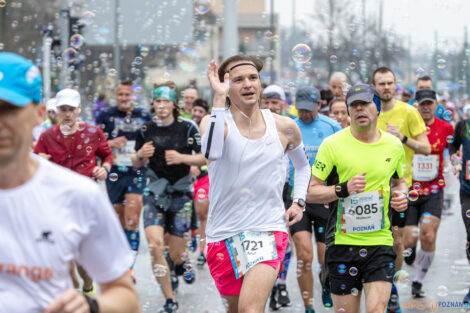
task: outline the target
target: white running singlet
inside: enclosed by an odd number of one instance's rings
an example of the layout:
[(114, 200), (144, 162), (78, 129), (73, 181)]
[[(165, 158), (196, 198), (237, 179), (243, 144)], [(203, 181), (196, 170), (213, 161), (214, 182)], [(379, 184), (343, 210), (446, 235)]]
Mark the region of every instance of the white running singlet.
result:
[(220, 159), (211, 162), (208, 168), (210, 184), (210, 190), (209, 195), (210, 205), (206, 231), (207, 242), (215, 242), (223, 240), (244, 231), (280, 231), (287, 232), (286, 222), (284, 218), (285, 212), (282, 196), (282, 192), (286, 177), (286, 165), (284, 157), (284, 151), (278, 135), (273, 115), (268, 109), (261, 110), (266, 126), (266, 131), (263, 137), (255, 140), (249, 140), (241, 135), (230, 113), (225, 113), (225, 121), (228, 127), (228, 132), (224, 142), (222, 155)]
[(129, 245), (119, 224), (118, 219), (104, 191), (90, 179), (47, 161), (41, 157), (37, 157), (39, 161), (38, 169), (32, 178), (24, 184), (16, 188), (0, 191), (0, 312), (17, 313), (39, 313), (64, 291), (73, 287), (69, 272), (70, 261), (75, 260), (84, 267), (93, 279), (100, 283), (111, 282), (126, 273), (133, 260)]

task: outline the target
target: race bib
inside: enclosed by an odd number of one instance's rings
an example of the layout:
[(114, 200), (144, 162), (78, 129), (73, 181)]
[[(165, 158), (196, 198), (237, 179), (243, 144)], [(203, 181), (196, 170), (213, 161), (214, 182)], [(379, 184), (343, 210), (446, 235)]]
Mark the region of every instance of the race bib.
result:
[(277, 251), (274, 233), (272, 232), (256, 232), (246, 231), (225, 240), (226, 247), (229, 253), (233, 268), (237, 279), (241, 277), (252, 267), (260, 262), (277, 259)]
[(384, 216), (383, 191), (372, 191), (351, 195), (346, 198), (340, 198), (339, 203), (341, 218), (341, 233), (362, 233), (378, 231), (384, 228), (385, 225)]
[(427, 156), (419, 154), (415, 154), (412, 163), (412, 174), (413, 180), (418, 181), (431, 181), (438, 177), (439, 163), (439, 155), (429, 155)]
[(115, 157), (115, 165), (120, 166), (132, 167), (132, 165), (131, 156), (134, 151), (135, 145), (135, 141), (127, 141), (126, 145), (123, 147), (116, 150)]

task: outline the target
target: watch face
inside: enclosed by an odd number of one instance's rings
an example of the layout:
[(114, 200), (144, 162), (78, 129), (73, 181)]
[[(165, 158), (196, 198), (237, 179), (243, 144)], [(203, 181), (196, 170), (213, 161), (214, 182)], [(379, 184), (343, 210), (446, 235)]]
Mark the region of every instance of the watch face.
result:
[(302, 199), (299, 199), (297, 202), (299, 206), (304, 207), (306, 206), (306, 202)]
[(336, 185), (335, 188), (336, 192), (341, 192), (342, 189), (340, 185)]

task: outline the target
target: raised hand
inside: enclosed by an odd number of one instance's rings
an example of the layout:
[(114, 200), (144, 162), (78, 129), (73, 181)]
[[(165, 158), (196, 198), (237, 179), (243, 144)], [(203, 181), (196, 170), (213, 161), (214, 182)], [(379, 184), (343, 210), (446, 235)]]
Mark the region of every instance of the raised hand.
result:
[(223, 97), (225, 98), (228, 94), (229, 89), (230, 85), (229, 80), (229, 75), (227, 72), (224, 76), (224, 81), (220, 82), (218, 75), (218, 67), (213, 59), (208, 65), (207, 74), (211, 87), (214, 93), (215, 97)]

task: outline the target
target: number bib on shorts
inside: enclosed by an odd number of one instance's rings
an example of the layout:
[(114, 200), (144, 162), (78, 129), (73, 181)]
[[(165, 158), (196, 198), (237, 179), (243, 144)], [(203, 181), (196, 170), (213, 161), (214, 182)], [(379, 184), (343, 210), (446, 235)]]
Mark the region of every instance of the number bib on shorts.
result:
[(126, 145), (124, 147), (117, 149), (117, 150), (115, 154), (115, 164), (118, 166), (123, 166), (132, 167), (132, 165), (131, 156), (134, 151), (135, 145), (135, 141), (127, 141)]
[(234, 269), (237, 280), (238, 279), (243, 276), (253, 266), (263, 261), (273, 260), (277, 258), (277, 251), (274, 233), (272, 232), (258, 232), (246, 231), (224, 240)]
[(415, 154), (412, 163), (412, 176), (413, 180), (420, 181), (431, 181), (438, 177), (439, 163), (439, 155), (429, 155), (427, 156), (419, 154)]
[(385, 221), (384, 220), (384, 216), (383, 191), (371, 191), (352, 195), (346, 198), (340, 198), (339, 203), (341, 218), (341, 233), (361, 233), (378, 231), (384, 228)]

